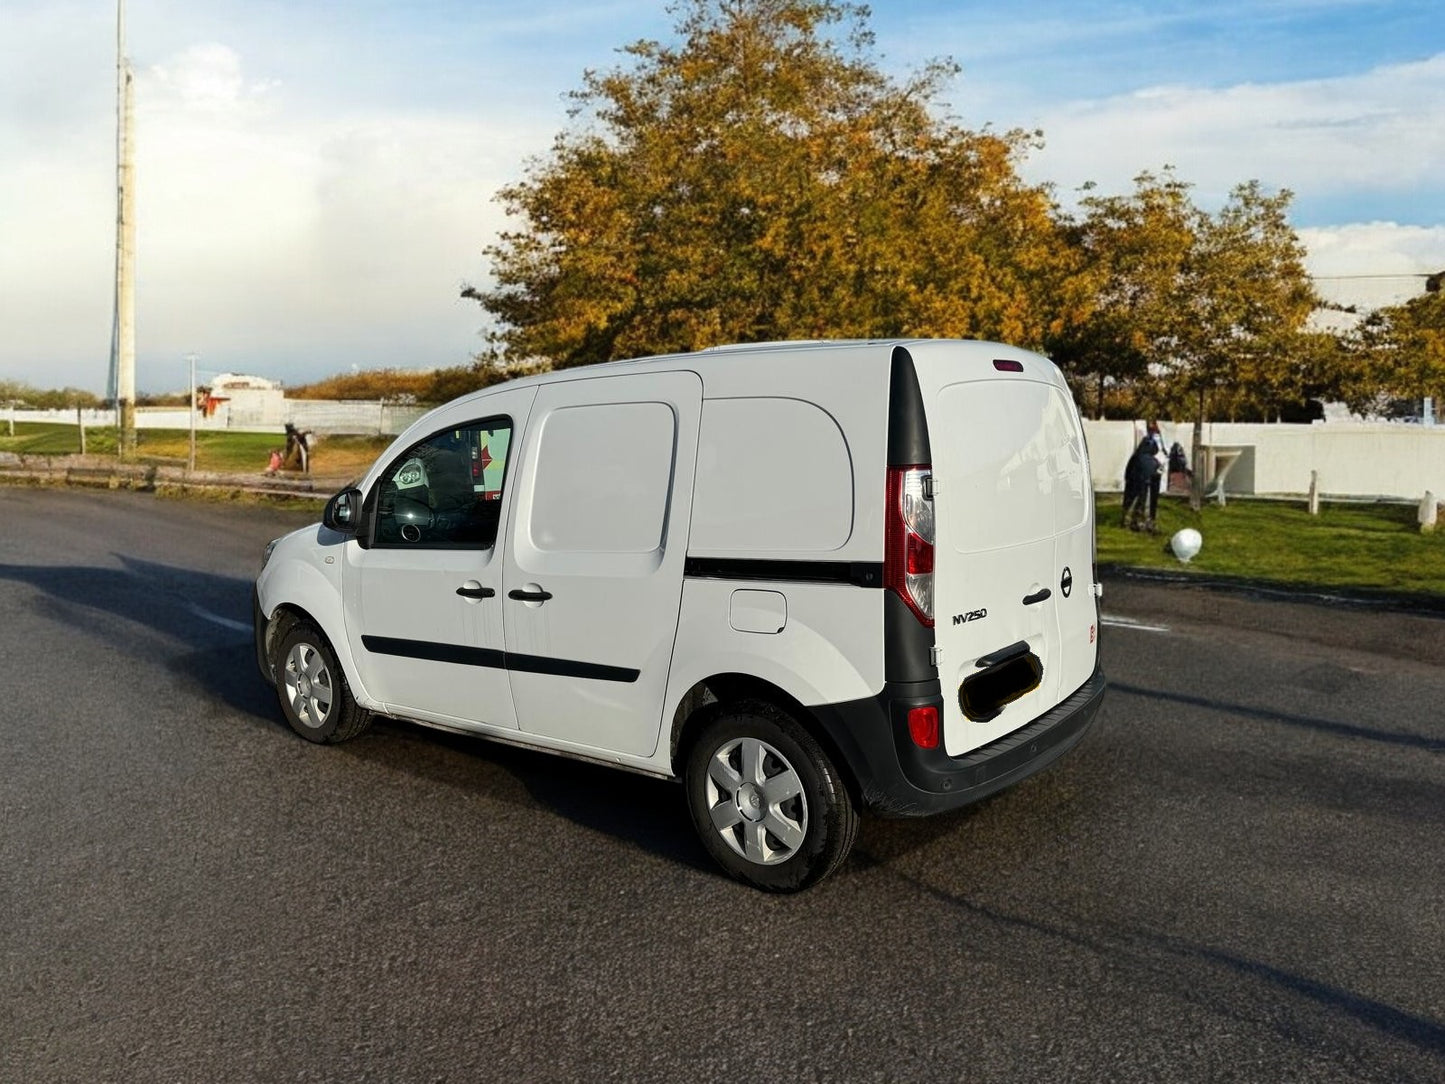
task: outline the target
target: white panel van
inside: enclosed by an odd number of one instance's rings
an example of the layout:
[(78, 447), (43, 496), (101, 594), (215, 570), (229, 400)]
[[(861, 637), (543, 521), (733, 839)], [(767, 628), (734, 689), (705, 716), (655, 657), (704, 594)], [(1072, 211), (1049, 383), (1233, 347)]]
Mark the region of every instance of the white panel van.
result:
[(256, 658), (292, 728), (315, 743), (351, 739), (378, 713), (679, 780), (704, 847), (730, 874), (767, 891), (795, 891), (817, 882), (845, 860), (863, 810), (894, 816), (924, 815), (970, 803), (1039, 771), (1080, 741), (1101, 704), (1093, 499), (1081, 424), (1062, 376), (1047, 358), (999, 344), (950, 340), (758, 344), (560, 371), (488, 388), (434, 410), (404, 432), (358, 484), (330, 500), (321, 523), (270, 543), (255, 589)]

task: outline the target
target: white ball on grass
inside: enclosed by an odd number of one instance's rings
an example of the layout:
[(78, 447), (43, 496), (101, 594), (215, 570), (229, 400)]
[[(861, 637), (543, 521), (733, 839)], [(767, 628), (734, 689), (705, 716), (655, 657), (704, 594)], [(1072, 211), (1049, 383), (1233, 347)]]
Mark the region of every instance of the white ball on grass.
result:
[(1202, 546), (1202, 536), (1199, 531), (1192, 528), (1184, 528), (1175, 533), (1170, 540), (1170, 549), (1179, 560), (1186, 563), (1199, 553)]

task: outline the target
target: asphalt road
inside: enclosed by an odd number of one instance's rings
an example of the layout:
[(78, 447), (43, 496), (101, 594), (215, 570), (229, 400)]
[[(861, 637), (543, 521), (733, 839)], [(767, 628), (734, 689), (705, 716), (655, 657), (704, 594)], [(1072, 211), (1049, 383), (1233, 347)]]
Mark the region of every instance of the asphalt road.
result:
[[(291, 736), (250, 660), (248, 590), (264, 541), (301, 520), (273, 509), (161, 500), (138, 494), (0, 488), (0, 1081), (432, 1080), (1433, 1081), (1445, 1080), (1445, 670), (1405, 657), (1313, 643), (1307, 620), (1292, 636), (1249, 631), (1248, 605), (1224, 625), (1158, 606), (1134, 628), (1112, 610), (1102, 649), (1113, 687), (1091, 736), (1059, 766), (979, 806), (930, 821), (866, 821), (853, 857), (837, 876), (801, 897), (769, 898), (716, 874), (692, 834), (676, 786), (390, 722), (348, 746), (318, 748)], [(1365, 635), (1388, 612), (1357, 615)]]

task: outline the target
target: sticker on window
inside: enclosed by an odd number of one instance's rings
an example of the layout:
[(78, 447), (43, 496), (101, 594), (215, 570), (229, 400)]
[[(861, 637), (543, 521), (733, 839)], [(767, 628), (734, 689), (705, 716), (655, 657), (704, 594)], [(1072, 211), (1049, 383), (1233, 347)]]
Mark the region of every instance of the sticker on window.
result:
[(397, 472), (394, 479), (395, 486), (399, 490), (412, 489), (427, 485), (427, 478), (424, 466), (419, 458), (413, 458), (405, 463)]

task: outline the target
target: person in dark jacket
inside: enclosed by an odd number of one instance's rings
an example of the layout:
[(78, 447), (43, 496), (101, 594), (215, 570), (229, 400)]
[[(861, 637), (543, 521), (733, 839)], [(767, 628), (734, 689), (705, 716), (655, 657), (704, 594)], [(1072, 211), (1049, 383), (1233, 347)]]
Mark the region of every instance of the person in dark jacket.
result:
[(1168, 467), (1167, 488), (1172, 491), (1179, 492), (1189, 491), (1192, 478), (1192, 473), (1186, 452), (1180, 443), (1175, 442), (1170, 449)]
[(1161, 430), (1157, 421), (1149, 421), (1146, 436), (1152, 443), (1158, 469), (1153, 474), (1149, 483), (1149, 497), (1145, 529), (1151, 533), (1155, 531), (1155, 523), (1161, 484), (1165, 479), (1165, 470), (1167, 466), (1167, 452)]
[[(1156, 445), (1149, 436), (1142, 440), (1126, 465), (1125, 478), (1125, 494), (1122, 526), (1129, 529), (1138, 530), (1145, 526), (1152, 529), (1153, 521), (1149, 516), (1149, 499), (1151, 490), (1161, 470), (1155, 453)], [(1141, 525), (1141, 520), (1146, 520), (1147, 524)]]

